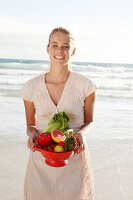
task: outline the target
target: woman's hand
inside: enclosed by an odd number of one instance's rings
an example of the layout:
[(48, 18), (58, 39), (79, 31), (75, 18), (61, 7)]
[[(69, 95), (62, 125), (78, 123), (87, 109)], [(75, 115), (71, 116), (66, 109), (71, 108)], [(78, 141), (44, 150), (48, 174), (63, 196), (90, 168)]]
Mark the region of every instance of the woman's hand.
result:
[(27, 135), (29, 136), (27, 145), (30, 150), (34, 152), (35, 151), (33, 147), (35, 145), (35, 141), (39, 136), (39, 135), (36, 130), (35, 128), (31, 127), (27, 127)]
[(80, 145), (80, 147), (78, 148), (76, 153), (78, 154), (83, 151), (85, 150), (85, 144), (84, 139), (85, 141), (84, 135), (82, 135), (82, 134), (78, 132), (74, 134), (74, 137), (79, 141)]

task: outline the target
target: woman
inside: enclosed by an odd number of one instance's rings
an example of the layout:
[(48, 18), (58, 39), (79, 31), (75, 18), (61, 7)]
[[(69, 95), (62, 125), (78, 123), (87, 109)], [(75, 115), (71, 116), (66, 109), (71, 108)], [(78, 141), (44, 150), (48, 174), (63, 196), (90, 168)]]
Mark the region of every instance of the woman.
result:
[[(89, 133), (91, 129), (93, 120), (93, 115), (95, 96), (95, 92), (96, 86), (86, 77), (76, 72), (71, 72), (70, 59), (75, 53), (74, 40), (69, 31), (61, 27), (53, 30), (49, 37), (49, 43), (46, 48), (50, 58), (50, 68), (48, 73), (40, 75), (28, 81), (21, 90), (20, 95), (24, 100), (27, 123), (28, 147), (31, 150), (28, 164), (25, 179), (24, 192), (25, 196), (25, 200), (93, 200), (93, 180), (89, 155), (85, 138), (85, 134)], [(51, 167), (45, 164), (42, 155), (38, 152), (34, 152), (33, 146), (36, 139), (42, 131), (46, 128), (48, 123), (55, 113), (61, 112), (65, 111), (71, 119), (69, 126), (73, 128), (75, 137), (80, 141), (80, 147), (77, 153), (70, 158), (68, 164), (63, 167)]]

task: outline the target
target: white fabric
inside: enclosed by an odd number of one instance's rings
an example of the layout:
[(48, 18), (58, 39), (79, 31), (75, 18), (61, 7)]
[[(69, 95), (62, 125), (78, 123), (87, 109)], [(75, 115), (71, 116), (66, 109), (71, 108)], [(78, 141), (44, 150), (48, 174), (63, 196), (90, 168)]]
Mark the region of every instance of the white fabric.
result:
[[(75, 154), (70, 158), (68, 163), (66, 166), (57, 168), (51, 167), (45, 164), (44, 157), (38, 152), (30, 152), (30, 155), (25, 178), (25, 184), (24, 191), (26, 200), (93, 200), (93, 177), (92, 173), (91, 166), (87, 144), (86, 145), (85, 151), (79, 154)], [(41, 133), (46, 127), (49, 121), (55, 113), (65, 111), (71, 119), (69, 126), (75, 131), (79, 130), (84, 123), (84, 101), (86, 97), (95, 91), (96, 87), (92, 81), (86, 77), (76, 72), (70, 72), (70, 75), (67, 81), (59, 102), (57, 106), (53, 103), (49, 95), (47, 88), (45, 84), (45, 74), (42, 74), (28, 81), (23, 87), (20, 92), (20, 96), (24, 99), (33, 102), (35, 107), (36, 113), (36, 124), (37, 130)]]

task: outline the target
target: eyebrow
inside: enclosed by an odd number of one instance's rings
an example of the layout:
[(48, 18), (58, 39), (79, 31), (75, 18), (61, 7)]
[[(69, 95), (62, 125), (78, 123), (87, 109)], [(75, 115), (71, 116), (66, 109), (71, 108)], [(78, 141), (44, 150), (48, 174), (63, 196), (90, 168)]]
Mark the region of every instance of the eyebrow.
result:
[(65, 43), (63, 44), (69, 45), (71, 43)]
[[(71, 45), (68, 43), (63, 43), (63, 45), (66, 44), (67, 45)], [(54, 42), (53, 40), (52, 45), (53, 43), (58, 44), (58, 42)]]
[(57, 42), (52, 42), (52, 44), (55, 43), (57, 44)]

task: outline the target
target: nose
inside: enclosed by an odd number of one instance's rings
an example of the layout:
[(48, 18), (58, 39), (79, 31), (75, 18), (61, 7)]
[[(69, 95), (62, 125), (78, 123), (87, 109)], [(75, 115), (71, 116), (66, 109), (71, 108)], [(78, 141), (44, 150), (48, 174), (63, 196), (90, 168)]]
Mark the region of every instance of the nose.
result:
[(57, 51), (59, 52), (63, 52), (63, 48), (62, 47), (58, 47)]

